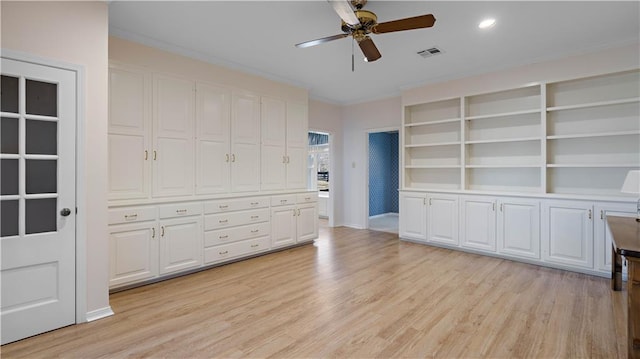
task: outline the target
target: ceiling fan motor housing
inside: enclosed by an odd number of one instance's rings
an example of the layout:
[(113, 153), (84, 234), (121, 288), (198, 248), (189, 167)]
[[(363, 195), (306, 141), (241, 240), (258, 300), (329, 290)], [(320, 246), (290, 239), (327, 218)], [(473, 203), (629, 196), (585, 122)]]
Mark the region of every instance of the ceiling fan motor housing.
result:
[(358, 19), (360, 23), (353, 27), (343, 21), (342, 20), (341, 28), (343, 32), (350, 34), (358, 30), (362, 30), (366, 34), (370, 33), (372, 28), (377, 24), (377, 18), (376, 14), (370, 11), (364, 10), (356, 10), (355, 14)]

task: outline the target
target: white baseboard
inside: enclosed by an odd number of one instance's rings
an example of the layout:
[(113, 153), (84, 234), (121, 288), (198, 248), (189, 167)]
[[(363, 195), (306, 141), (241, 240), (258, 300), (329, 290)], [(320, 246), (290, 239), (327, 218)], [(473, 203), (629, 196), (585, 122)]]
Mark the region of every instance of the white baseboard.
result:
[(88, 312), (87, 312), (86, 316), (87, 322), (90, 322), (114, 315), (115, 314), (111, 308), (110, 306), (103, 308)]

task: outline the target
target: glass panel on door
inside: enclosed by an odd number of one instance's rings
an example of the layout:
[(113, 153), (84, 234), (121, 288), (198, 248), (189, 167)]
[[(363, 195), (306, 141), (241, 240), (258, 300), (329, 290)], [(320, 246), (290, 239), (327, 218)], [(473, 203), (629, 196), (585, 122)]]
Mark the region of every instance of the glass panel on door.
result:
[(58, 173), (58, 97), (58, 84), (2, 75), (0, 107), (3, 113), (0, 124), (1, 135), (0, 156), (0, 235), (4, 237), (57, 231)]

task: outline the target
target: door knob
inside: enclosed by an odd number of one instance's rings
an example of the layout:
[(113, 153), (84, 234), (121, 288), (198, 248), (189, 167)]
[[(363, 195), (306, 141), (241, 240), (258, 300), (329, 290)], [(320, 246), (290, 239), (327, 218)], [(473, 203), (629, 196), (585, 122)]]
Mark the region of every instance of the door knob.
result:
[(65, 217), (70, 215), (71, 214), (71, 210), (68, 208), (64, 208), (60, 211), (60, 215), (65, 216)]

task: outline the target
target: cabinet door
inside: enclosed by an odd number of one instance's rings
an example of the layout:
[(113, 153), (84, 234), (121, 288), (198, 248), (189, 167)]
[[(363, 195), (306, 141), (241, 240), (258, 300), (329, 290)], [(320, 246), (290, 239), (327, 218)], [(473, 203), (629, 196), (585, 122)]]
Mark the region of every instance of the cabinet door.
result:
[(194, 88), (192, 82), (163, 76), (154, 76), (154, 151), (153, 155), (154, 163), (154, 196), (165, 196), (188, 195), (193, 194), (194, 184), (194, 146), (193, 139), (194, 105)]
[(545, 261), (576, 267), (593, 268), (593, 208), (591, 203), (568, 201), (548, 201), (543, 208), (543, 247), (542, 254)]
[(124, 284), (131, 283), (156, 277), (158, 274), (158, 243), (156, 226), (156, 222), (145, 222), (141, 223), (113, 226), (110, 229), (109, 240), (109, 256), (110, 260), (109, 279), (109, 285), (112, 287)]
[(426, 194), (422, 193), (410, 193), (400, 193), (400, 200), (399, 227), (400, 237), (415, 240), (426, 241), (427, 237), (426, 232), (427, 228), (426, 219)]
[(196, 115), (196, 193), (200, 194), (223, 193), (230, 192), (230, 113), (231, 93), (229, 89), (199, 83), (197, 84)]
[(149, 79), (143, 71), (113, 65), (109, 69), (109, 101), (108, 170), (109, 176), (108, 181), (109, 199), (124, 199), (147, 198), (149, 194), (150, 159), (149, 155), (150, 143), (150, 125), (149, 106), (150, 100)]
[(594, 243), (595, 269), (602, 272), (611, 273), (612, 246), (611, 242), (612, 238), (611, 232), (606, 220), (607, 216), (632, 217), (636, 216), (635, 208), (636, 204), (626, 203), (604, 203), (595, 205), (594, 215), (597, 216), (594, 220)]
[(504, 254), (527, 258), (536, 259), (540, 259), (540, 206), (538, 201), (522, 199), (501, 199), (498, 204), (499, 210), (499, 214), (497, 219), (498, 251)]
[(286, 189), (305, 189), (307, 185), (307, 173), (306, 169), (308, 150), (308, 108), (305, 103), (295, 102), (287, 102), (286, 115), (287, 162)]
[(275, 248), (297, 243), (296, 242), (296, 210), (295, 206), (280, 206), (278, 207), (272, 207), (271, 212), (271, 247)]
[(262, 127), (261, 134), (262, 141), (261, 150), (262, 165), (261, 174), (261, 188), (264, 190), (276, 190), (285, 188), (286, 176), (286, 106), (285, 101), (266, 97), (263, 97), (261, 103), (261, 123)]
[(201, 219), (198, 215), (193, 217), (174, 219), (160, 222), (160, 274), (166, 274), (181, 271), (187, 269), (199, 267), (202, 263), (203, 248)]
[(427, 222), (427, 227), (428, 241), (458, 246), (458, 218), (459, 214), (458, 209), (458, 196), (436, 195), (428, 195)]
[(242, 92), (234, 92), (232, 98), (232, 119), (231, 156), (231, 189), (233, 192), (256, 191), (260, 190), (260, 98), (254, 95)]
[(318, 238), (318, 210), (317, 203), (309, 203), (302, 205), (298, 205), (297, 214), (297, 222), (296, 226), (297, 230), (297, 243), (311, 241)]
[(465, 247), (487, 251), (495, 252), (496, 248), (496, 202), (494, 198), (482, 197), (461, 197), (461, 204), (462, 208), (461, 213), (461, 245)]

